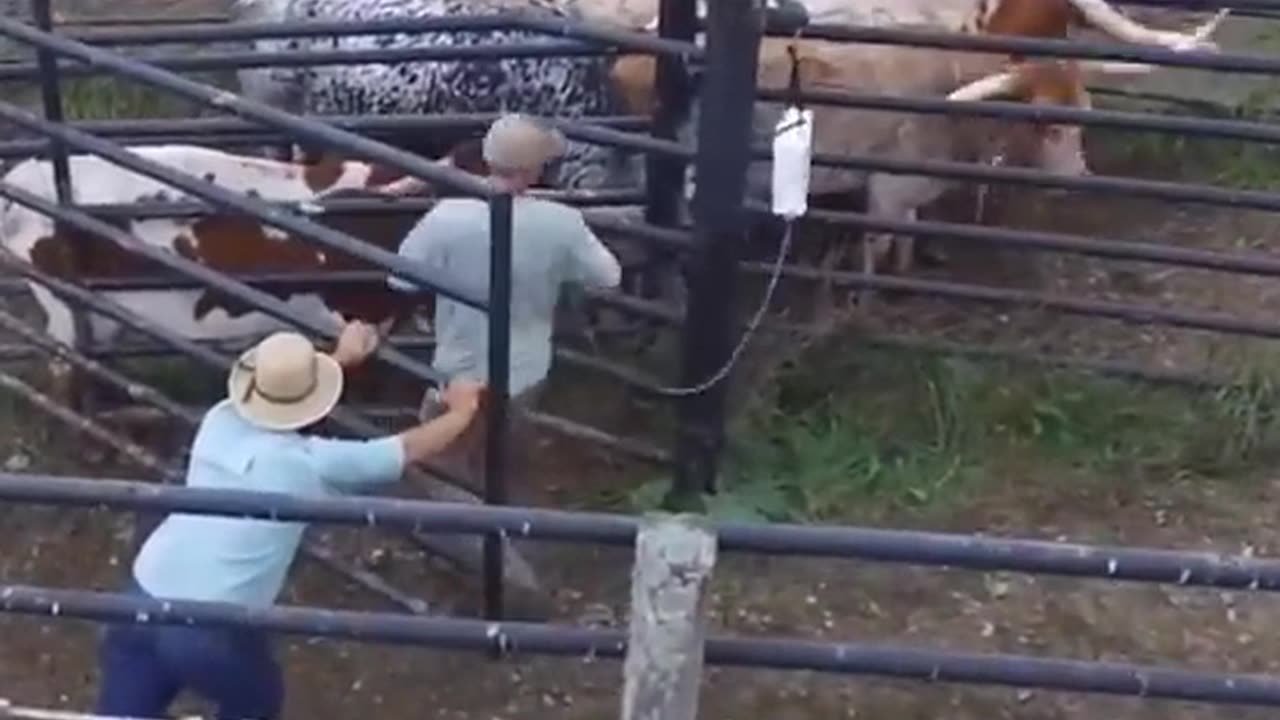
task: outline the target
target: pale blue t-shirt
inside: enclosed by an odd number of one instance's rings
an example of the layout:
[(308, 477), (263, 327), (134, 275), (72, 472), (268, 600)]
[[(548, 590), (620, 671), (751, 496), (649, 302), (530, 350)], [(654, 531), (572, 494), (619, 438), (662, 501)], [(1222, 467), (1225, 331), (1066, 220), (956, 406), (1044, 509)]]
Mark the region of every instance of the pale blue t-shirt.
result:
[[(207, 412), (193, 442), (186, 483), (190, 487), (272, 492), (309, 497), (356, 493), (399, 480), (404, 466), (404, 453), (401, 440), (396, 435), (368, 441), (325, 438), (261, 429), (245, 421), (227, 399)], [(153, 598), (226, 602), (258, 607), (273, 605), (280, 592), (305, 530), (305, 523), (175, 513), (168, 516), (147, 539), (134, 562), (133, 573), (138, 584)]]
[[(513, 397), (546, 378), (551, 364), (553, 318), (562, 285), (570, 282), (592, 287), (617, 287), (622, 274), (618, 260), (588, 227), (580, 210), (561, 203), (519, 195), (513, 201), (511, 333), (509, 391)], [(412, 229), (401, 243), (398, 254), (442, 275), (460, 289), (487, 298), (489, 290), (490, 240), (489, 206), (485, 201), (471, 198), (452, 198), (439, 201)], [(437, 295), (434, 324), (437, 342), (432, 366), (448, 376), (487, 382), (488, 313)], [(411, 282), (393, 276), (387, 281), (394, 290), (410, 290), (417, 287)]]

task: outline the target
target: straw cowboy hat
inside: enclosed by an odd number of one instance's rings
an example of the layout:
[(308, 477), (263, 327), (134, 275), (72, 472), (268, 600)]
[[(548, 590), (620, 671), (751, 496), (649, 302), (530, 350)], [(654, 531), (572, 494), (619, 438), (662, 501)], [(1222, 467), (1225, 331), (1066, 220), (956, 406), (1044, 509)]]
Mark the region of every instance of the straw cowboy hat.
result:
[(505, 170), (537, 170), (565, 153), (567, 148), (566, 140), (560, 132), (541, 123), (528, 116), (517, 113), (510, 113), (502, 116), (492, 123), (482, 142), (482, 152), (484, 160), (490, 167)]
[(318, 352), (308, 338), (295, 332), (276, 332), (242, 354), (232, 369), (228, 379), (228, 392), (233, 405), (246, 420), (265, 429), (287, 431), (307, 426), (325, 417), (337, 404), (344, 386), (343, 372), (337, 361), (327, 354)]

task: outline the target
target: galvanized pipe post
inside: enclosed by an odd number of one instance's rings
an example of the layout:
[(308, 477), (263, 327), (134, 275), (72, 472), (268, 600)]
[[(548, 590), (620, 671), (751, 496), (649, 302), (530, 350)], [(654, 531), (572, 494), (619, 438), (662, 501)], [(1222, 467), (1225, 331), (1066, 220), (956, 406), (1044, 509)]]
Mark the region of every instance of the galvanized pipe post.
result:
[[(488, 388), (486, 410), (484, 499), (486, 504), (501, 505), (507, 503), (506, 472), (507, 425), (509, 396), (513, 208), (513, 195), (506, 193), (490, 197), (490, 262), (488, 308)], [(500, 533), (488, 533), (485, 537), (484, 552), (484, 614), (487, 619), (500, 620), (503, 616), (503, 565), (505, 536)]]
[[(50, 122), (61, 124), (65, 122), (63, 110), (60, 76), (56, 53), (46, 48), (37, 48), (37, 62), (39, 70), (43, 109), (46, 119)], [(54, 173), (55, 190), (59, 204), (68, 204), (72, 202), (69, 164), (66, 144), (51, 137), (49, 151)], [(32, 0), (31, 6), (34, 23), (44, 32), (52, 32), (53, 21), (50, 4), (51, 0)]]
[[(738, 335), (735, 309), (737, 268), (747, 217), (743, 202), (752, 135), (752, 120), (759, 50), (765, 19), (762, 0), (718, 0), (709, 4), (706, 34), (706, 68), (701, 90), (696, 163), (697, 188), (693, 200), (696, 245), (688, 262), (689, 301), (683, 329), (682, 386), (699, 386), (714, 377), (728, 360)], [(680, 401), (676, 449), (676, 474), (668, 504), (681, 507), (716, 489), (719, 460), (724, 441), (725, 409), (731, 374)]]
[[(47, 122), (65, 124), (61, 77), (57, 53), (45, 48), (36, 48), (44, 116)], [(74, 201), (67, 144), (55, 138), (49, 138), (49, 157), (52, 164), (55, 194), (60, 205), (72, 205)], [(91, 412), (93, 408), (92, 386), (80, 371), (72, 370), (71, 377), (74, 401), (79, 412)], [(83, 353), (91, 343), (89, 318), (83, 308), (73, 311), (76, 350)], [(32, 21), (42, 32), (53, 32), (51, 0), (31, 0)], [(83, 239), (72, 247), (72, 262), (83, 272), (84, 249), (79, 243), (87, 241)]]
[[(660, 53), (656, 58), (656, 105), (652, 116), (651, 133), (653, 137), (677, 142), (680, 129), (688, 120), (693, 90), (687, 57)], [(645, 220), (648, 224), (665, 227), (676, 227), (679, 223), (679, 209), (682, 200), (687, 163), (684, 159), (658, 154), (649, 154), (645, 156), (646, 170), (646, 197)], [(659, 34), (664, 38), (694, 42), (698, 28), (696, 0), (659, 0)], [(650, 252), (638, 282), (641, 297), (652, 299), (660, 296), (662, 279), (660, 274), (668, 270), (675, 254), (655, 247)]]

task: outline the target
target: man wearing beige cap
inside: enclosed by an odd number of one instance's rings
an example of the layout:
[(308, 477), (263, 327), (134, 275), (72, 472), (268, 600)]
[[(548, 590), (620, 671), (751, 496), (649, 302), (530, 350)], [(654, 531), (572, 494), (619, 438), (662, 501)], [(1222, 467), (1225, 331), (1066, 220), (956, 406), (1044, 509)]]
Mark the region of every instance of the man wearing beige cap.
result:
[[(364, 492), (400, 479), (405, 465), (437, 455), (464, 432), (476, 413), (482, 386), (472, 381), (453, 382), (442, 395), (447, 410), (432, 420), (396, 435), (366, 441), (325, 438), (298, 432), (323, 420), (337, 404), (344, 386), (344, 369), (359, 365), (376, 347), (378, 337), (370, 326), (356, 321), (345, 326), (331, 355), (318, 352), (306, 337), (289, 331), (273, 334), (239, 357), (228, 378), (228, 398), (214, 406), (203, 418), (192, 445), (186, 480), (187, 486), (291, 494), (311, 497)], [(180, 690), (189, 689), (218, 705), (217, 718), (278, 718), (283, 698), (282, 676), (265, 633), (252, 629), (125, 624), (108, 627), (100, 652), (102, 682), (95, 714), (113, 717), (162, 718)], [(227, 602), (258, 609), (275, 603), (305, 531), (305, 523), (175, 513), (168, 516), (145, 541), (132, 566), (130, 593), (159, 599)]]
[[(514, 195), (513, 212), (510, 392), (514, 402), (508, 467), (514, 473), (521, 470), (528, 441), (528, 426), (520, 421), (521, 411), (536, 403), (539, 390), (550, 369), (553, 319), (562, 284), (573, 283), (595, 287), (617, 287), (621, 276), (619, 261), (589, 229), (581, 212), (573, 207), (525, 194), (537, 182), (547, 164), (565, 153), (566, 144), (562, 134), (525, 115), (507, 113), (492, 124), (482, 142), (483, 157), (489, 168), (489, 182)], [(438, 202), (403, 239), (398, 254), (445, 275), (462, 288), (486, 297), (489, 290), (490, 236), (488, 203), (474, 198), (448, 198)], [(433, 367), (450, 376), (487, 381), (488, 314), (441, 296), (435, 306), (436, 346)], [(468, 473), (480, 472), (479, 456), (449, 459), (456, 470)], [(430, 392), (423, 402), (422, 417), (428, 417), (440, 411)], [(411, 290), (416, 286), (393, 276), (388, 282), (394, 289)], [(478, 443), (458, 444), (458, 448), (479, 448)]]

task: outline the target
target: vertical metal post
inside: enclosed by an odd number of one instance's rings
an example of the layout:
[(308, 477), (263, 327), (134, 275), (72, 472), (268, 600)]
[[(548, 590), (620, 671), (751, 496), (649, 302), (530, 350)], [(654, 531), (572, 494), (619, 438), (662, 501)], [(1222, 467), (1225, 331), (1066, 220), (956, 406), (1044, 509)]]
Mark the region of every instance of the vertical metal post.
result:
[[(491, 242), (488, 323), (488, 401), (486, 411), (484, 500), (488, 504), (505, 504), (507, 500), (505, 470), (509, 392), (513, 208), (512, 194), (505, 193), (490, 199), (490, 232)], [(504, 538), (500, 533), (486, 534), (484, 548), (484, 611), (486, 619), (499, 620), (503, 618)]]
[[(64, 119), (60, 77), (56, 54), (46, 48), (37, 48), (37, 57), (44, 113), (47, 120), (56, 123), (63, 123)], [(50, 155), (54, 172), (55, 190), (60, 204), (67, 204), (71, 202), (71, 186), (66, 144), (54, 138), (49, 138)], [(51, 33), (53, 25), (50, 0), (32, 0), (31, 4), (33, 20), (40, 30)]]
[[(752, 120), (760, 41), (764, 25), (763, 0), (716, 0), (709, 4), (706, 32), (706, 68), (701, 91), (696, 164), (697, 185), (693, 202), (696, 245), (688, 264), (689, 298), (683, 333), (682, 386), (695, 386), (714, 376), (728, 360), (737, 336), (735, 314), (737, 265), (746, 219), (743, 201), (752, 135)], [(719, 460), (723, 444), (728, 377), (701, 393), (686, 398), (680, 403), (675, 478), (668, 504), (686, 505), (704, 492), (715, 492)]]
[[(687, 65), (687, 58), (661, 54), (656, 57), (656, 74), (657, 104), (652, 119), (652, 136), (663, 139), (678, 140), (677, 133), (688, 117), (691, 101), (691, 80)], [(672, 228), (678, 223), (678, 210), (683, 194), (686, 164), (682, 159), (656, 154), (646, 155), (646, 223)], [(695, 0), (659, 0), (659, 33), (662, 37), (691, 42), (695, 40), (697, 29), (697, 4)], [(659, 296), (661, 285), (659, 274), (665, 271), (672, 258), (670, 253), (656, 249), (651, 251), (640, 281), (641, 297), (652, 298)]]

